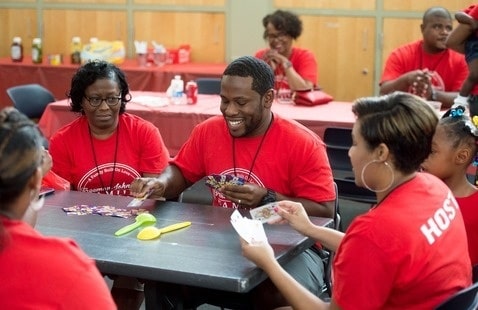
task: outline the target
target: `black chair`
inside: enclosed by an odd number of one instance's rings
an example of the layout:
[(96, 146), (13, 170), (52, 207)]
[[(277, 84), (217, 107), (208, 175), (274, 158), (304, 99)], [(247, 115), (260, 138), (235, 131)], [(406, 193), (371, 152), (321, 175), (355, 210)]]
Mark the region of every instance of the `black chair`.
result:
[(181, 193), (178, 199), (179, 202), (190, 203), (194, 203), (206, 205), (212, 205), (212, 201), (213, 201), (210, 189), (205, 184), (205, 178), (202, 178), (186, 189)]
[(198, 94), (220, 94), (221, 86), (221, 79), (219, 78), (197, 78), (196, 81), (198, 88)]
[(435, 310), (458, 310), (456, 309), (465, 310), (474, 310), (478, 308), (478, 283), (474, 283), (474, 284), (456, 293), (448, 299), (436, 307)]
[(20, 85), (8, 88), (6, 91), (13, 103), (13, 106), (20, 111), (30, 118), (35, 120), (39, 119), (42, 115), (45, 109), (48, 104), (55, 101), (53, 94), (49, 90), (38, 84), (26, 84), (24, 85)]
[(334, 178), (338, 188), (339, 198), (360, 202), (374, 204), (376, 203), (376, 197), (374, 193), (364, 188), (356, 187), (355, 182), (354, 175), (349, 157), (348, 156), (348, 151), (352, 145), (351, 128), (340, 128), (330, 127), (325, 129), (324, 136), (324, 142), (326, 145), (327, 154)]
[[(330, 298), (332, 295), (332, 268), (333, 260), (335, 252), (328, 249), (324, 249), (326, 256), (322, 258), (324, 265), (324, 277), (325, 287), (323, 288), (321, 298)], [(334, 206), (334, 229), (341, 231), (341, 220), (339, 204), (338, 193), (338, 188), (334, 181), (334, 186), (336, 194), (336, 198)]]
[(477, 264), (472, 267), (472, 278), (474, 283), (478, 282), (478, 264)]

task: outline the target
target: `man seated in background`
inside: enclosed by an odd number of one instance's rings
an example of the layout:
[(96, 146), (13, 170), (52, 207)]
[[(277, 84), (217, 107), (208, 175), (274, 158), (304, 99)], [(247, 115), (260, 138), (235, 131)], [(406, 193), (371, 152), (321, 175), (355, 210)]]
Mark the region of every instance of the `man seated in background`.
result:
[(397, 90), (409, 92), (422, 97), (427, 100), (442, 102), (442, 108), (450, 108), (468, 72), (464, 56), (446, 47), (446, 40), (452, 29), (452, 18), (450, 12), (442, 7), (432, 7), (425, 11), (421, 25), (422, 39), (402, 46), (392, 51), (386, 62), (380, 83), (380, 94), (387, 94)]

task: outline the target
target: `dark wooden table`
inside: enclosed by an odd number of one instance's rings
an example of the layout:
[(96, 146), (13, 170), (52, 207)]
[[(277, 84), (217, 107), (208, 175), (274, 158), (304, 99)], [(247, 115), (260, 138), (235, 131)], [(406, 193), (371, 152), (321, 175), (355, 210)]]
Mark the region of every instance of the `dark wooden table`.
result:
[[(145, 291), (147, 296), (146, 303), (147, 308), (155, 306), (158, 292), (156, 283), (176, 284), (204, 288), (212, 292), (223, 291), (243, 294), (248, 292), (268, 277), (265, 273), (241, 255), (239, 238), (229, 221), (232, 209), (192, 204), (146, 200), (142, 207), (148, 209), (157, 219), (156, 227), (161, 227), (184, 221), (191, 221), (192, 225), (186, 228), (165, 234), (158, 239), (150, 241), (141, 241), (136, 238), (139, 229), (120, 237), (115, 237), (114, 232), (124, 226), (134, 222), (134, 217), (124, 218), (96, 215), (67, 215), (61, 208), (80, 204), (95, 205), (108, 205), (123, 209), (132, 199), (128, 197), (116, 196), (69, 191), (58, 191), (46, 199), (45, 207), (40, 211), (36, 228), (44, 235), (73, 238), (87, 254), (95, 260), (100, 271), (105, 274), (121, 275), (144, 279), (146, 283)], [(265, 230), (279, 263), (284, 264), (313, 244), (312, 240), (298, 233), (287, 225), (266, 225)], [(332, 224), (332, 220), (327, 218), (311, 218), (315, 224), (327, 226)]]

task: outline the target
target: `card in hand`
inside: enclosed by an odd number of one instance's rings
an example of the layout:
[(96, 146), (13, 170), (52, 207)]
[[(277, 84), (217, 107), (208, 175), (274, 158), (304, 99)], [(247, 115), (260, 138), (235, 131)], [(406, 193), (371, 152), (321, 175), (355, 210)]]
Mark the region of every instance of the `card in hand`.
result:
[(253, 241), (259, 241), (257, 242), (263, 241), (267, 242), (267, 237), (264, 230), (263, 225), (260, 221), (256, 220), (252, 220), (241, 215), (238, 210), (235, 210), (231, 216), (230, 220), (232, 225), (236, 231), (246, 242), (250, 243)]
[(245, 181), (244, 179), (233, 175), (225, 174), (213, 174), (206, 177), (206, 185), (214, 189), (217, 189), (225, 185), (243, 185)]
[(266, 204), (250, 210), (250, 212), (252, 219), (255, 219), (260, 221), (263, 223), (265, 223), (272, 220), (280, 219), (280, 215), (278, 215), (274, 208), (277, 204), (276, 202), (273, 202)]

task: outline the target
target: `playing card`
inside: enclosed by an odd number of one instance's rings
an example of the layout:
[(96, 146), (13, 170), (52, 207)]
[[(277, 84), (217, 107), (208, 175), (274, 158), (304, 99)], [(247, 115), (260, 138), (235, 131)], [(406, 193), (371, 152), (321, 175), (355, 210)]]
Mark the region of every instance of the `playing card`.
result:
[(264, 230), (263, 225), (260, 221), (256, 220), (252, 220), (246, 217), (242, 217), (238, 210), (235, 210), (231, 216), (230, 221), (237, 233), (245, 240), (249, 243), (253, 241), (267, 241), (267, 237)]
[(275, 210), (276, 202), (272, 202), (267, 204), (266, 204), (250, 210), (250, 214), (252, 218), (261, 221), (261, 223), (265, 223), (272, 220), (280, 219), (280, 217)]
[(128, 208), (131, 207), (138, 207), (142, 205), (145, 199), (146, 199), (152, 194), (152, 190), (148, 191), (143, 197), (138, 198), (134, 198), (127, 206)]
[(233, 175), (227, 174), (213, 174), (206, 177), (206, 185), (214, 189), (217, 189), (225, 185), (231, 184), (236, 185), (243, 185), (245, 181), (244, 179)]

